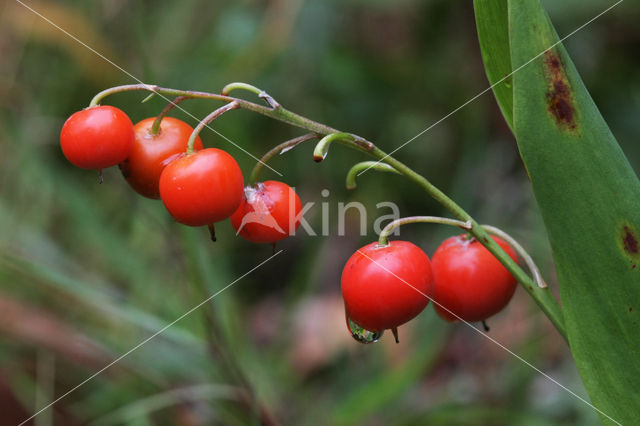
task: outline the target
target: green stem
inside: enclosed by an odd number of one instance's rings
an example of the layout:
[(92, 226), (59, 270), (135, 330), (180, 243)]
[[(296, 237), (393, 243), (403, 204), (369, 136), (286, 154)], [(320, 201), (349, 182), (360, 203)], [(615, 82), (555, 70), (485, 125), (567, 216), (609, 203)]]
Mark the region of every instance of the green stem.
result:
[(264, 91), (252, 85), (245, 83), (239, 82), (235, 82), (227, 85), (222, 89), (221, 94), (224, 95), (228, 95), (232, 91), (238, 89), (248, 91), (252, 93), (257, 94), (261, 99), (265, 100), (270, 107), (274, 109), (282, 108), (281, 106), (274, 98)]
[(388, 245), (388, 239), (394, 229), (405, 224), (416, 223), (434, 223), (455, 226), (467, 231), (471, 230), (472, 223), (469, 221), (465, 222), (453, 219), (433, 216), (413, 216), (397, 219), (386, 225), (379, 235), (378, 244), (382, 246)]
[[(386, 163), (421, 187), (424, 191), (441, 204), (459, 220), (463, 222), (471, 221), (472, 227), (469, 232), (495, 256), (514, 276), (537, 303), (565, 340), (567, 339), (562, 313), (559, 305), (549, 290), (545, 288), (539, 288), (517, 263), (492, 239), (484, 228), (475, 221), (472, 217), (450, 198), (425, 178), (375, 146), (372, 142), (353, 134), (345, 133), (292, 112), (281, 107), (277, 108), (270, 108), (247, 101), (223, 95), (204, 92), (179, 90), (144, 84), (138, 84), (114, 87), (100, 92), (92, 100), (89, 106), (95, 106), (105, 97), (111, 94), (127, 91), (144, 90), (166, 96), (184, 96), (188, 98), (196, 98), (216, 100), (234, 104), (234, 108), (239, 108), (258, 113), (320, 135), (340, 134), (344, 137), (335, 139), (354, 149), (365, 152), (382, 162)], [(322, 153), (322, 148), (318, 153), (323, 159), (327, 152)], [(329, 147), (330, 140), (325, 142), (323, 146)], [(192, 133), (193, 139), (189, 143), (195, 142), (195, 137)]]
[[(130, 91), (147, 91), (164, 96), (184, 96), (191, 99), (207, 99), (220, 101), (229, 103), (236, 102), (239, 108), (258, 113), (263, 115), (294, 126), (306, 129), (311, 132), (323, 135), (339, 132), (333, 128), (306, 118), (281, 107), (276, 109), (260, 105), (244, 100), (224, 95), (198, 91), (180, 90), (145, 84), (133, 84), (110, 88), (96, 94), (90, 103), (89, 108), (99, 104), (101, 100), (110, 95)], [(372, 147), (372, 143), (367, 141), (362, 138), (354, 136), (360, 145)]]
[(407, 177), (419, 186), (446, 208), (458, 219), (463, 222), (470, 221), (472, 226), (469, 232), (495, 256), (518, 281), (535, 301), (566, 341), (567, 339), (562, 313), (558, 303), (547, 288), (540, 288), (508, 254), (492, 239), (484, 228), (480, 225), (464, 210), (445, 194), (423, 177), (396, 159), (376, 147), (370, 153), (375, 157), (391, 166)]
[(162, 111), (158, 114), (151, 127), (149, 131), (149, 135), (156, 135), (160, 133), (161, 126), (161, 122), (166, 115), (179, 103), (188, 98), (184, 96), (178, 96), (168, 103)]
[(260, 89), (252, 85), (246, 83), (240, 82), (234, 82), (229, 84), (228, 84), (222, 89), (221, 94), (227, 96), (232, 90), (243, 90), (248, 91), (255, 94), (259, 96), (264, 92)]
[(333, 142), (339, 142), (351, 147), (353, 147), (361, 151), (366, 153), (372, 150), (374, 146), (371, 142), (365, 141), (353, 134), (342, 132), (334, 132), (323, 137), (317, 144), (314, 150), (313, 155), (314, 161), (319, 162), (323, 160), (326, 156), (330, 147)]
[(270, 159), (279, 154), (282, 154), (303, 142), (320, 137), (314, 133), (308, 133), (298, 137), (287, 141), (280, 144), (268, 151), (255, 165), (250, 175), (249, 184), (253, 185), (257, 183), (259, 174), (264, 166)]
[(215, 110), (202, 120), (198, 124), (194, 129), (191, 134), (188, 141), (186, 153), (187, 155), (191, 154), (195, 151), (194, 147), (195, 141), (197, 137), (204, 127), (205, 127), (211, 122), (226, 112), (235, 109), (239, 108), (237, 101), (233, 101)]
[(356, 179), (360, 172), (371, 169), (382, 172), (389, 172), (399, 174), (401, 174), (391, 166), (385, 163), (378, 161), (364, 161), (356, 164), (351, 168), (347, 174), (346, 179), (346, 189), (351, 190), (357, 188)]

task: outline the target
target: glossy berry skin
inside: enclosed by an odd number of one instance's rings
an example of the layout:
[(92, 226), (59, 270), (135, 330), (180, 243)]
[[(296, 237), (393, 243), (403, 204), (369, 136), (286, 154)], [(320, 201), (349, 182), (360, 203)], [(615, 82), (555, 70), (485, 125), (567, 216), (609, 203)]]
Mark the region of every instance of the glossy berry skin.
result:
[[(456, 316), (448, 312), (447, 309), (454, 313), (463, 320), (469, 322), (482, 321), (502, 310), (508, 303), (514, 294), (516, 287), (516, 280), (502, 265), (481, 243), (474, 239), (467, 239), (466, 234), (447, 238), (437, 249), (432, 258), (432, 266), (434, 277), (434, 287), (433, 298), (436, 311), (444, 319), (450, 322), (459, 320)], [(504, 241), (497, 237), (492, 237), (506, 252), (512, 259), (517, 260), (514, 250)]]
[(195, 153), (189, 154), (175, 160), (168, 164), (162, 172), (159, 181), (159, 187), (161, 198), (166, 208), (176, 221), (191, 226), (200, 226), (212, 224), (230, 217), (242, 201), (244, 185), (241, 169), (233, 157), (224, 151), (216, 148), (206, 148)]
[[(159, 132), (153, 136), (150, 131), (156, 117), (152, 117), (141, 121), (134, 126), (135, 140), (131, 151), (127, 159), (119, 165), (124, 177), (134, 190), (145, 197), (156, 199), (160, 199), (159, 184), (159, 178), (165, 166), (185, 153), (188, 140), (193, 128), (181, 120), (171, 117), (166, 117), (162, 119)], [(196, 151), (204, 148), (199, 136), (195, 140), (194, 147)]]
[(93, 107), (77, 112), (70, 116), (64, 124), (60, 136), (61, 148), (66, 158), (75, 166), (86, 169), (102, 169), (116, 165), (127, 158), (133, 146), (134, 140), (133, 124), (127, 115), (120, 109), (106, 105)]
[(354, 253), (344, 267), (341, 281), (342, 291), (347, 316), (367, 330), (375, 332), (394, 328), (414, 318), (427, 306), (432, 290), (432, 273), (429, 258), (419, 247), (407, 241), (392, 241), (386, 246), (380, 246), (375, 242), (363, 247)]
[(273, 243), (281, 240), (291, 235), (300, 224), (299, 215), (302, 209), (302, 205), (299, 197), (291, 187), (284, 183), (277, 181), (266, 181), (252, 186), (247, 186), (244, 191), (244, 196), (239, 207), (231, 217), (231, 222), (238, 235), (252, 242), (259, 243)]

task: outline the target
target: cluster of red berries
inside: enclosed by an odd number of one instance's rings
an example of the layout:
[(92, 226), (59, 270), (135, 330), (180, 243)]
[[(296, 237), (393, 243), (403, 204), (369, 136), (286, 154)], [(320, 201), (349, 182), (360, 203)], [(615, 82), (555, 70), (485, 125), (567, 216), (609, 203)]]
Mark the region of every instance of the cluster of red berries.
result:
[[(145, 119), (135, 125), (123, 111), (111, 106), (94, 106), (75, 113), (65, 122), (60, 136), (63, 153), (70, 162), (81, 168), (98, 170), (117, 165), (132, 188), (145, 197), (161, 200), (175, 221), (191, 226), (208, 226), (213, 232), (213, 224), (228, 218), (239, 235), (250, 241), (260, 243), (274, 243), (292, 234), (300, 223), (301, 201), (293, 189), (282, 182), (268, 181), (245, 187), (241, 169), (233, 157), (224, 151), (216, 148), (204, 148), (199, 136), (189, 145), (194, 129), (182, 121), (171, 117)], [(516, 281), (491, 253), (475, 239), (462, 235), (446, 239), (435, 252), (432, 261), (418, 246), (406, 241), (392, 241), (385, 245), (373, 243), (358, 250), (348, 261), (343, 271), (341, 282), (349, 329), (366, 341), (375, 341), (384, 330), (390, 329), (397, 333), (397, 327), (414, 318), (433, 300), (438, 314), (447, 321), (482, 321), (503, 309), (515, 292)], [(492, 238), (517, 262), (513, 249), (500, 238)]]
[(299, 225), (299, 215), (302, 207), (298, 196), (292, 188), (282, 182), (268, 181), (244, 188), (243, 173), (234, 158), (225, 151), (215, 148), (203, 148), (202, 141), (197, 136), (193, 148), (193, 152), (187, 153), (188, 141), (193, 130), (189, 125), (180, 120), (170, 117), (164, 117), (157, 132), (151, 132), (155, 118), (148, 118), (134, 125), (126, 113), (117, 108), (105, 105), (91, 107), (75, 113), (65, 122), (60, 135), (61, 147), (66, 158), (73, 164), (82, 168), (99, 170), (118, 165), (127, 181), (136, 192), (148, 198), (161, 199), (167, 210), (176, 221), (191, 226), (208, 226), (213, 230), (213, 224), (229, 217), (238, 234), (250, 241), (261, 243), (274, 243), (289, 236)]
[[(376, 340), (384, 330), (391, 329), (396, 333), (397, 327), (416, 317), (433, 299), (438, 315), (446, 321), (464, 321), (469, 322), (482, 321), (502, 310), (513, 296), (517, 282), (501, 263), (478, 241), (464, 234), (446, 239), (436, 250), (431, 261), (425, 252), (411, 242), (403, 241), (391, 241), (385, 246), (374, 242), (356, 251), (347, 262), (342, 273), (341, 285), (349, 328), (358, 340), (368, 342)], [(492, 237), (507, 253), (516, 262), (516, 255), (512, 248), (500, 238)], [(370, 341), (355, 333), (353, 329), (369, 331)]]

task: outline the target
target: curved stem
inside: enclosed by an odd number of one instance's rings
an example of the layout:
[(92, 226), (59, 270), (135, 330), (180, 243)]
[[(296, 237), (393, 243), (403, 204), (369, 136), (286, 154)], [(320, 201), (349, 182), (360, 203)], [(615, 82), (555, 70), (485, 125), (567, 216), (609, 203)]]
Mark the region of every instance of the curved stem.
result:
[[(112, 87), (104, 90), (96, 94), (92, 99), (88, 107), (93, 107), (100, 104), (101, 100), (106, 97), (113, 94), (120, 93), (128, 91), (133, 91), (144, 90), (152, 92), (152, 94), (157, 93), (157, 86), (153, 85), (141, 84), (133, 84), (129, 85), (124, 85)], [(149, 95), (143, 102), (150, 98)]]
[(188, 141), (186, 153), (188, 155), (194, 152), (194, 147), (195, 141), (198, 135), (202, 130), (206, 126), (211, 122), (226, 112), (235, 109), (239, 108), (238, 102), (233, 101), (215, 110), (206, 117), (195, 127), (190, 136)]
[(255, 94), (259, 96), (264, 91), (254, 86), (246, 83), (240, 82), (233, 82), (228, 84), (222, 89), (221, 94), (226, 96), (227, 95), (234, 90), (243, 90), (248, 91)]
[(374, 149), (374, 145), (370, 142), (364, 140), (352, 134), (343, 132), (334, 132), (323, 137), (317, 144), (314, 150), (313, 155), (314, 161), (319, 162), (325, 158), (327, 154), (332, 142), (340, 142), (366, 153)]
[(513, 247), (525, 262), (532, 275), (535, 282), (540, 288), (547, 288), (547, 285), (542, 276), (537, 266), (530, 255), (528, 253), (515, 239), (505, 232), (498, 228), (488, 225), (483, 225), (481, 226), (491, 234), (499, 237), (506, 241), (512, 247)]
[(264, 91), (252, 85), (246, 83), (238, 82), (234, 82), (227, 85), (222, 89), (221, 94), (226, 96), (232, 91), (238, 89), (248, 91), (252, 93), (257, 94), (260, 98), (265, 100), (272, 109), (276, 109), (281, 108), (281, 105), (270, 95)]
[(308, 133), (306, 134), (295, 138), (282, 143), (273, 148), (263, 155), (263, 157), (256, 163), (250, 175), (249, 184), (254, 185), (258, 180), (258, 176), (264, 165), (272, 158), (276, 155), (281, 154), (308, 140), (315, 139), (319, 137), (316, 133)]
[(357, 176), (361, 171), (371, 169), (382, 172), (389, 172), (393, 173), (400, 174), (398, 171), (391, 166), (385, 163), (378, 161), (366, 161), (355, 164), (348, 172), (346, 178), (346, 188), (350, 190), (357, 188), (356, 180)]
[(184, 96), (178, 96), (168, 103), (165, 107), (156, 117), (149, 131), (149, 135), (155, 135), (159, 134), (162, 119), (179, 103), (188, 98)]
[(388, 238), (395, 228), (406, 224), (415, 223), (434, 223), (455, 226), (467, 231), (471, 230), (472, 226), (472, 222), (470, 221), (465, 222), (458, 220), (448, 218), (432, 216), (411, 216), (413, 217), (408, 217), (397, 219), (393, 221), (384, 227), (379, 236), (378, 243), (380, 246), (388, 245)]
[[(110, 95), (130, 91), (148, 91), (159, 95), (166, 98), (168, 96), (184, 96), (191, 99), (207, 99), (220, 101), (229, 103), (236, 102), (239, 108), (254, 112), (303, 129), (322, 135), (328, 135), (332, 133), (339, 133), (336, 129), (309, 119), (284, 108), (271, 108), (241, 99), (219, 94), (198, 91), (182, 90), (161, 87), (156, 85), (142, 84), (134, 84), (113, 87), (100, 92), (94, 96), (90, 103), (89, 107), (95, 106), (99, 104), (101, 100)], [(365, 151), (373, 149), (374, 144), (358, 136), (353, 135), (355, 139), (355, 146), (359, 146), (363, 147)]]
[(264, 99), (265, 101), (271, 108), (276, 109), (281, 108), (281, 105), (269, 94), (263, 90), (259, 89), (255, 86), (245, 83), (240, 83), (236, 82), (234, 83), (230, 83), (223, 87), (220, 93), (226, 96), (233, 91), (238, 89), (247, 91), (256, 94), (260, 99)]

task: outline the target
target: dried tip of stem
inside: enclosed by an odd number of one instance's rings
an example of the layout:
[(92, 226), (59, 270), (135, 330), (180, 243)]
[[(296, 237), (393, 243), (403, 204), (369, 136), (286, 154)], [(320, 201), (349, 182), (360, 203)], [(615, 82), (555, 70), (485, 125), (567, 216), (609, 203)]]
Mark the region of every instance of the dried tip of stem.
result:
[(279, 155), (281, 155), (289, 151), (295, 147), (297, 145), (292, 145), (284, 148), (279, 152)]
[(212, 241), (215, 242), (217, 241), (215, 231), (214, 225), (213, 224), (209, 224), (208, 227), (210, 235)]
[(548, 288), (548, 286), (546, 282), (540, 277), (536, 282), (539, 288), (543, 288), (544, 289)]
[(399, 342), (398, 330), (397, 327), (395, 327), (391, 329), (391, 330), (395, 339), (396, 344), (400, 343)]
[(490, 331), (490, 327), (487, 324), (485, 320), (483, 320), (482, 323), (483, 327), (485, 332), (489, 332)]
[(350, 134), (337, 132), (339, 133), (334, 133), (324, 136), (316, 145), (313, 152), (314, 157), (314, 161), (319, 162), (323, 160), (326, 156), (328, 152), (330, 146), (333, 141), (340, 140), (354, 141), (354, 136)]
[(473, 224), (471, 220), (470, 220), (461, 225), (461, 228), (469, 231), (473, 229)]
[(352, 135), (354, 139), (354, 143), (355, 142), (364, 149), (368, 151), (374, 150), (375, 146), (372, 142), (371, 142), (361, 137), (356, 135)]
[(155, 85), (144, 84), (144, 89), (151, 92), (157, 92), (157, 90), (159, 86)]
[(102, 169), (99, 169), (98, 172), (98, 183), (101, 184), (104, 182), (103, 173)]
[(269, 105), (273, 110), (280, 108), (281, 106), (274, 98), (264, 91), (261, 91), (258, 96), (262, 99), (264, 99)]

